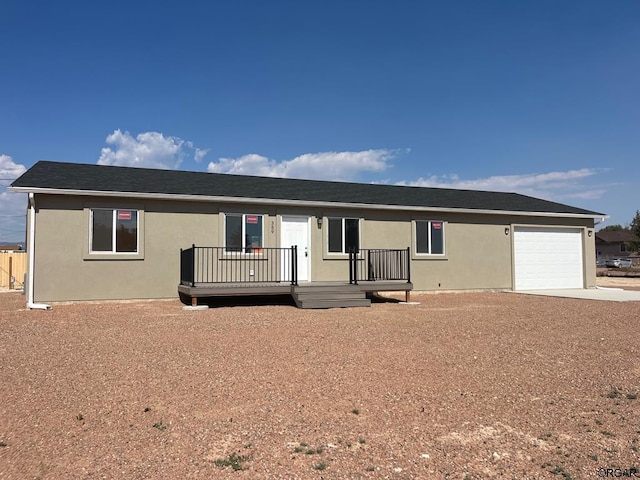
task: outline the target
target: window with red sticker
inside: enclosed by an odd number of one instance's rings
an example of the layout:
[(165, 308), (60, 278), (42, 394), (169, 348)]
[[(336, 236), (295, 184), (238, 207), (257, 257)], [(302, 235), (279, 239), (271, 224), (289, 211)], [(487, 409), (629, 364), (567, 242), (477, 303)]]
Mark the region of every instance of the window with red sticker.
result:
[(138, 253), (138, 210), (97, 209), (91, 209), (90, 240), (90, 253)]
[(435, 255), (444, 255), (444, 222), (440, 221), (422, 220), (415, 220), (415, 232), (416, 236), (415, 243), (416, 253), (420, 254)]
[(225, 251), (230, 252), (241, 252), (250, 253), (262, 248), (264, 246), (263, 241), (263, 216), (254, 214), (225, 214)]

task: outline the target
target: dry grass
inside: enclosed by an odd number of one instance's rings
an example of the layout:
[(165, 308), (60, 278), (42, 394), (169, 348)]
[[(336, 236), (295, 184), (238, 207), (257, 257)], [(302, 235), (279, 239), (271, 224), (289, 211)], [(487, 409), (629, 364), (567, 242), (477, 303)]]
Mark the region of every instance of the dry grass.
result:
[(598, 468), (639, 466), (640, 428), (640, 302), (615, 303), (495, 293), (412, 295), (421, 305), (376, 304), (370, 308), (303, 311), (290, 306), (226, 307), (187, 313), (177, 301), (55, 305), (52, 311), (25, 311), (23, 295), (9, 293), (0, 295), (0, 478), (189, 478), (196, 479), (225, 478), (595, 478)]

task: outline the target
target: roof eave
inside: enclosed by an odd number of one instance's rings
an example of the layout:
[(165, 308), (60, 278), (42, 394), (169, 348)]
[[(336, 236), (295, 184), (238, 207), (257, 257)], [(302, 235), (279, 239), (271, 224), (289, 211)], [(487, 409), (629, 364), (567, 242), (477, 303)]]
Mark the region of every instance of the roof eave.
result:
[(10, 186), (6, 190), (17, 193), (33, 193), (59, 195), (90, 196), (99, 196), (143, 199), (191, 201), (228, 203), (263, 204), (267, 202), (272, 205), (295, 206), (306, 206), (320, 208), (328, 208), (332, 207), (385, 210), (396, 210), (434, 212), (469, 213), (482, 214), (528, 216), (537, 217), (588, 218), (601, 219), (610, 218), (607, 214), (585, 214), (553, 212), (516, 211), (446, 207), (431, 207), (404, 205), (391, 205), (318, 201), (293, 200), (264, 198), (216, 196), (185, 194), (177, 194), (137, 192), (103, 191), (64, 189), (18, 186)]

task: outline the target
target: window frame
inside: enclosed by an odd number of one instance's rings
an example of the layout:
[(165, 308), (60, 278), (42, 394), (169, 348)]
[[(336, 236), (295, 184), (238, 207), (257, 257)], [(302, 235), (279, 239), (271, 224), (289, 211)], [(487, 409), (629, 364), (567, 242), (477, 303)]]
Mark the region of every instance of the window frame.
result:
[[(442, 258), (446, 257), (446, 227), (447, 223), (443, 220), (431, 219), (415, 219), (413, 222), (413, 230), (412, 234), (413, 238), (414, 253), (416, 257), (427, 258)], [(429, 234), (428, 239), (428, 252), (422, 252), (418, 251), (418, 224), (426, 222)], [(433, 224), (440, 223), (442, 232), (442, 253), (433, 253), (433, 248), (432, 243), (433, 237), (432, 233), (433, 229)]]
[[(250, 254), (262, 254), (265, 247), (265, 221), (266, 215), (261, 213), (223, 213), (222, 230), (222, 247), (225, 255)], [(227, 218), (231, 218), (229, 217), (241, 218), (241, 241), (242, 243), (240, 247), (227, 247)], [(251, 216), (255, 216), (260, 218), (260, 233), (261, 245), (256, 247), (252, 246), (247, 246), (246, 241), (246, 233), (247, 217)]]
[[(139, 215), (137, 209), (109, 208), (98, 208), (90, 208), (89, 254), (95, 254), (118, 255), (134, 255), (139, 253)], [(136, 245), (135, 250), (118, 251), (118, 219), (119, 212), (125, 212), (123, 211), (135, 212), (136, 216), (135, 234), (136, 236)], [(94, 211), (111, 211), (111, 250), (93, 250), (94, 230)]]
[[(83, 203), (84, 221), (84, 236), (82, 252), (82, 260), (144, 260), (145, 254), (145, 211), (144, 204), (124, 202), (118, 200), (112, 201), (88, 201)], [(92, 249), (93, 237), (93, 210), (102, 210), (121, 211), (125, 210), (137, 212), (137, 226), (136, 252), (119, 252), (115, 251), (116, 243), (112, 243), (112, 251), (95, 251)], [(112, 242), (116, 241), (112, 236)]]
[[(358, 240), (357, 251), (358, 255), (362, 249), (362, 219), (355, 217), (347, 217), (331, 216), (326, 218), (326, 232), (325, 236), (326, 246), (326, 254), (329, 256), (348, 256), (350, 252), (346, 250), (346, 220), (352, 220), (356, 222), (358, 229)], [(330, 226), (332, 220), (341, 220), (341, 226), (340, 235), (341, 241), (341, 251), (331, 251), (330, 248)]]

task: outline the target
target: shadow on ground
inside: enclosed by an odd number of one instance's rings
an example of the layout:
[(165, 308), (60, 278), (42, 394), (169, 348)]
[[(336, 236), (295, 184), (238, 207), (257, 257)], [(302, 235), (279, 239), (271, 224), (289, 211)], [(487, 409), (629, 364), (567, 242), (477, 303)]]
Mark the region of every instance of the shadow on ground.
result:
[[(262, 306), (274, 305), (281, 306), (295, 306), (295, 303), (291, 295), (286, 294), (284, 295), (263, 295), (233, 296), (211, 297), (201, 297), (197, 299), (197, 305), (205, 305), (210, 308), (233, 307)], [(190, 297), (181, 295), (180, 300), (186, 305), (191, 305), (191, 301)]]
[(373, 292), (374, 293), (367, 293), (367, 298), (369, 298), (370, 299), (372, 303), (399, 303), (403, 301), (395, 298), (385, 297)]

